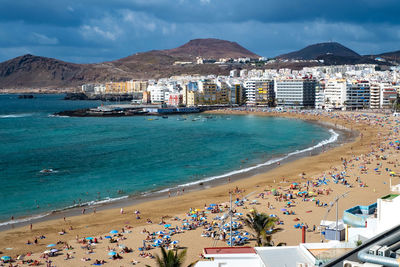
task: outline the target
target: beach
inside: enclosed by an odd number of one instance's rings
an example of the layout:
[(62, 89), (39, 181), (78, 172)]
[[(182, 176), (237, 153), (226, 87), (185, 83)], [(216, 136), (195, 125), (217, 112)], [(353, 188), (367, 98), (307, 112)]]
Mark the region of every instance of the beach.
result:
[[(248, 201), (243, 206), (235, 207), (237, 213), (247, 214), (253, 207), (259, 211), (277, 215), (283, 223), (278, 226), (284, 230), (272, 235), (275, 243), (283, 242), (289, 245), (297, 245), (301, 240), (301, 231), (292, 226), (298, 223), (305, 223), (311, 229), (323, 219), (335, 219), (335, 212), (327, 213), (326, 206), (318, 207), (313, 200), (303, 201), (301, 197), (294, 199), (293, 206), (288, 207), (286, 202), (271, 195), (272, 189), (283, 192), (290, 190), (290, 185), (294, 183), (304, 186), (307, 182), (325, 178), (332, 180), (331, 175), (340, 173), (344, 167), (342, 159), (346, 159), (346, 178), (353, 188), (330, 181), (315, 188), (310, 186), (309, 190), (316, 190), (315, 194), (319, 201), (326, 204), (332, 201), (336, 196), (349, 192), (345, 198), (339, 202), (339, 218), (344, 210), (355, 205), (364, 205), (373, 203), (377, 198), (389, 193), (389, 173), (384, 169), (397, 170), (398, 151), (386, 147), (389, 141), (397, 137), (397, 132), (393, 132), (394, 118), (387, 118), (377, 114), (375, 119), (372, 115), (364, 116), (359, 113), (342, 112), (338, 113), (269, 113), (256, 111), (220, 110), (211, 112), (215, 114), (253, 114), (259, 116), (279, 116), (328, 123), (332, 126), (343, 127), (357, 134), (350, 142), (329, 149), (325, 147), (321, 153), (304, 157), (276, 166), (264, 173), (257, 174), (250, 177), (235, 180), (223, 179), (221, 184), (199, 190), (173, 192), (159, 199), (128, 206), (102, 210), (86, 209), (84, 214), (34, 223), (31, 230), (29, 225), (0, 232), (0, 256), (7, 255), (14, 257), (31, 253), (26, 259), (34, 259), (45, 263), (45, 259), (40, 257), (50, 243), (60, 251), (58, 256), (49, 258), (54, 266), (90, 266), (95, 259), (106, 260), (106, 265), (115, 265), (116, 260), (120, 266), (130, 265), (132, 259), (138, 261), (137, 266), (155, 265), (154, 259), (139, 256), (139, 249), (148, 235), (143, 233), (143, 228), (150, 232), (165, 230), (165, 224), (171, 224), (170, 228), (182, 227), (184, 218), (190, 223), (198, 224), (198, 221), (190, 221), (191, 217), (186, 216), (190, 209), (201, 211), (211, 203), (224, 204), (220, 206), (223, 212), (213, 214), (207, 213), (207, 221), (211, 221), (214, 216), (221, 216), (226, 210), (226, 205), (229, 200), (229, 191), (234, 192), (233, 199), (242, 199), (247, 196)], [(170, 239), (179, 241), (178, 246), (188, 248), (186, 264), (198, 260), (203, 248), (213, 246), (227, 246), (226, 242), (200, 236), (205, 230), (202, 224), (195, 229), (173, 234)], [(108, 258), (110, 250), (120, 252), (122, 245), (133, 249), (133, 252), (121, 254), (124, 259), (114, 260)], [(88, 237), (95, 237), (100, 241), (92, 246), (93, 253), (76, 240)], [(321, 234), (316, 230), (307, 233), (307, 242), (321, 242)], [(119, 239), (118, 243), (111, 243), (105, 238), (113, 228), (123, 234), (114, 238)], [(296, 215), (284, 215), (281, 209), (295, 210)], [(160, 253), (159, 248), (147, 251), (153, 255)], [(33, 242), (35, 237), (45, 236), (44, 240), (39, 238), (37, 244)], [(66, 253), (74, 257), (65, 261)], [(74, 248), (65, 250), (65, 243)], [(373, 170), (379, 164), (380, 173)], [(140, 211), (140, 220), (135, 212)], [(254, 245), (254, 241), (250, 241), (248, 245)], [(382, 155), (389, 159), (382, 160)], [(83, 261), (84, 257), (91, 260)]]

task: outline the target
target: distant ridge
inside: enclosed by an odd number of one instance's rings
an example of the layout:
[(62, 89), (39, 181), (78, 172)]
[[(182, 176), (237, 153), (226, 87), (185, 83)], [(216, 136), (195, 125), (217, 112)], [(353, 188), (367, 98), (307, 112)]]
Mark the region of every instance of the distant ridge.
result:
[(326, 43), (319, 43), (308, 46), (300, 50), (278, 56), (277, 58), (282, 59), (289, 59), (308, 60), (312, 60), (325, 55), (329, 55), (341, 57), (348, 57), (357, 59), (362, 57), (359, 54), (348, 48), (336, 42), (328, 42)]
[(398, 62), (400, 62), (400, 49), (399, 51), (389, 52), (383, 53), (376, 56), (376, 57), (380, 57), (385, 59), (388, 60)]
[(0, 88), (19, 88), (23, 89), (30, 88), (61, 88), (78, 86), (85, 83), (128, 80), (133, 78), (140, 79), (158, 78), (184, 74), (196, 74), (205, 75), (209, 74), (226, 75), (230, 71), (227, 67), (215, 65), (194, 65), (182, 66), (178, 65), (174, 66), (173, 63), (177, 61), (195, 61), (196, 57), (211, 58), (218, 60), (220, 58), (236, 58), (243, 57), (258, 58), (259, 56), (234, 42), (210, 38), (208, 39), (196, 39), (176, 48), (165, 50), (156, 50), (135, 54), (118, 60), (94, 64), (78, 64), (66, 62), (57, 59), (37, 56), (28, 54), (0, 63)]

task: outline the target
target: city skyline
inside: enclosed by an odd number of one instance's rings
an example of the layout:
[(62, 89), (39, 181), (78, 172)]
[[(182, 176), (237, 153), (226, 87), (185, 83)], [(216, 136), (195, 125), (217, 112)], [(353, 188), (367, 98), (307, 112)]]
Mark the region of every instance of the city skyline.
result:
[(79, 63), (92, 63), (113, 60), (140, 52), (156, 49), (168, 49), (182, 45), (191, 39), (202, 38), (217, 38), (236, 42), (260, 56), (271, 57), (303, 48), (308, 45), (321, 42), (336, 41), (362, 54), (376, 54), (399, 50), (398, 44), (400, 40), (400, 22), (396, 15), (400, 4), (390, 0), (376, 2), (367, 0), (350, 2), (340, 1), (333, 3), (304, 0), (293, 3), (251, 0), (245, 7), (241, 1), (198, 0), (192, 1), (185, 0), (175, 1), (160, 0), (144, 1), (140, 0), (132, 1), (123, 0), (110, 2), (106, 1), (59, 1), (55, 2), (40, 0), (34, 2), (26, 1), (15, 2), (4, 0), (0, 13), (0, 62), (28, 53)]

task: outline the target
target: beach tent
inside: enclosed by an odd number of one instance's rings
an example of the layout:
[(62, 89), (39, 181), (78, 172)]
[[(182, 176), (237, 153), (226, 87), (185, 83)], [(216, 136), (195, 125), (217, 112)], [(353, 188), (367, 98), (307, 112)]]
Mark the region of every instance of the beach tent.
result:
[(116, 252), (112, 251), (108, 253), (108, 255), (113, 256), (117, 254)]
[(2, 256), (0, 259), (5, 262), (7, 262), (11, 260), (11, 257), (9, 256)]
[(119, 232), (116, 230), (112, 230), (108, 233), (113, 234), (117, 234)]
[(47, 247), (53, 247), (57, 245), (54, 244), (51, 244), (47, 245)]

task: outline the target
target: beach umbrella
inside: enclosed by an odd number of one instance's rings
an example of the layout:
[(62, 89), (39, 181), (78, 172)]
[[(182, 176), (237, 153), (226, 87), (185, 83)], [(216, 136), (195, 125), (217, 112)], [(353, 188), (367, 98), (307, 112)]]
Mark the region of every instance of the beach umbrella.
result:
[(162, 238), (167, 239), (172, 237), (170, 235), (166, 235)]
[(159, 231), (155, 233), (158, 235), (163, 235), (167, 234), (163, 231)]
[(236, 216), (242, 216), (244, 214), (242, 213), (235, 213)]
[(171, 244), (174, 244), (172, 245), (177, 244), (180, 242), (177, 240), (173, 241), (172, 240)]
[(206, 210), (212, 210), (214, 208), (210, 207), (207, 207)]
[(171, 224), (166, 224), (163, 226), (167, 228), (171, 227)]
[(116, 252), (112, 251), (108, 253), (108, 255), (113, 256), (117, 254)]
[(186, 222), (184, 223), (182, 224), (184, 225), (188, 225), (190, 224)]
[(51, 252), (50, 250), (47, 250), (42, 253), (47, 254)]
[(47, 245), (47, 247), (53, 247), (57, 245), (54, 244), (51, 244)]
[(58, 249), (51, 249), (50, 252), (53, 253), (58, 252)]
[(91, 237), (87, 237), (86, 240), (93, 240), (95, 238)]
[(164, 242), (160, 239), (158, 239), (153, 242), (157, 245), (162, 243)]
[(2, 256), (0, 259), (4, 261), (5, 262), (6, 262), (11, 260), (11, 257), (9, 256)]
[(194, 218), (197, 217), (197, 214), (193, 214), (194, 215), (190, 216)]
[(109, 236), (105, 236), (106, 239), (111, 239), (113, 237)]
[(117, 234), (119, 232), (116, 230), (112, 230), (111, 229), (110, 234)]
[(217, 206), (217, 204), (211, 204), (208, 206), (212, 207)]

